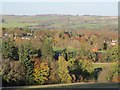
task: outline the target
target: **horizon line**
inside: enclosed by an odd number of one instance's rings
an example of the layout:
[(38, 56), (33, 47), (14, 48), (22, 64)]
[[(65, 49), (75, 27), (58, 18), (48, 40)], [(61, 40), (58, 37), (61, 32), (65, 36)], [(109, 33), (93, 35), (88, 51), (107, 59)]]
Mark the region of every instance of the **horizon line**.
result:
[(0, 14), (0, 15), (7, 16), (42, 16), (49, 15), (62, 16), (113, 16), (117, 17), (119, 15), (104, 15), (92, 14)]

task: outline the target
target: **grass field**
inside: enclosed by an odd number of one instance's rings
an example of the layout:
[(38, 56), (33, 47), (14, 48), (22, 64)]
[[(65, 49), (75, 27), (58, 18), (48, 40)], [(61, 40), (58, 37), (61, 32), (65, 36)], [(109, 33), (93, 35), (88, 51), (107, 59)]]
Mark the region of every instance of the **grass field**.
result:
[(41, 15), (35, 16), (14, 16), (14, 15), (12, 16), (8, 15), (7, 17), (7, 15), (2, 17), (5, 21), (6, 22), (2, 23), (2, 26), (7, 28), (14, 27), (24, 27), (28, 26), (39, 25), (40, 29), (42, 24), (43, 25), (46, 26), (43, 28), (52, 28), (54, 27), (56, 29), (70, 29), (74, 30), (85, 29), (98, 29), (106, 27), (110, 27), (113, 28), (117, 27), (117, 17), (114, 18), (110, 17), (94, 16), (71, 16), (67, 15), (69, 16), (59, 15), (47, 15), (39, 16)]
[(116, 63), (93, 63), (94, 68), (96, 68), (103, 67), (101, 68), (110, 67), (112, 66)]

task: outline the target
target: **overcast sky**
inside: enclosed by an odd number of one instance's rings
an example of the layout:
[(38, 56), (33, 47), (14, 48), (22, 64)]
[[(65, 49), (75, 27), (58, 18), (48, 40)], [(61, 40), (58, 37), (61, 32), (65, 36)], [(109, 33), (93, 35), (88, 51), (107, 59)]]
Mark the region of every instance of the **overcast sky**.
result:
[(7, 2), (2, 3), (2, 14), (13, 15), (28, 15), (49, 14), (70, 14), (75, 15), (73, 14), (86, 15), (95, 15), (112, 16), (117, 16), (118, 14), (118, 2), (8, 2), (5, 0)]

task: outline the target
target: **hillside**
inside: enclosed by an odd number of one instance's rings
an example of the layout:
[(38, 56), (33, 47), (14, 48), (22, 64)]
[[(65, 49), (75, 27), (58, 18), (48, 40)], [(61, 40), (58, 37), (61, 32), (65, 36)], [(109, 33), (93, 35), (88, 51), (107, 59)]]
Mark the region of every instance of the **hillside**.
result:
[(117, 28), (118, 21), (117, 23), (117, 17), (113, 16), (93, 16), (85, 15), (81, 16), (77, 15), (58, 15), (50, 14), (52, 15), (47, 14), (49, 15), (41, 15), (29, 16), (25, 15), (21, 16), (17, 15), (3, 15), (2, 18), (2, 26), (6, 28), (17, 27), (27, 27), (27, 26), (31, 27), (35, 29), (48, 30), (73, 30), (88, 29), (92, 29), (96, 30), (97, 29), (101, 29), (106, 28), (110, 30), (116, 30)]

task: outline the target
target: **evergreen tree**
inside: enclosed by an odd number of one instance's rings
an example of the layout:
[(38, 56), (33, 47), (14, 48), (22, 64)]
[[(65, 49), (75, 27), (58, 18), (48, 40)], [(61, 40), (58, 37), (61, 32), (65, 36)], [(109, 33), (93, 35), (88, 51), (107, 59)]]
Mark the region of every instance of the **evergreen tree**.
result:
[(30, 50), (31, 44), (24, 44), (26, 45), (22, 45), (19, 49), (19, 58), (21, 62), (25, 65), (26, 69), (26, 78), (27, 84), (33, 84), (33, 78), (34, 80), (33, 74), (33, 70), (34, 66), (32, 60), (30, 58), (31, 48)]
[(4, 59), (9, 58), (11, 60), (19, 60), (18, 49), (15, 45), (15, 44), (12, 40), (8, 39), (8, 40), (2, 42), (2, 54)]
[(62, 53), (62, 55), (67, 62), (68, 60), (68, 56), (67, 49), (64, 49)]
[(107, 57), (108, 61), (118, 61), (119, 60), (119, 56), (118, 53), (119, 55), (118, 50), (120, 49), (118, 49), (120, 46), (117, 45), (113, 47), (108, 49), (107, 52)]
[(53, 58), (53, 52), (52, 43), (52, 39), (47, 37), (48, 38), (45, 38), (43, 43), (42, 50), (42, 58), (45, 59), (50, 60), (50, 62)]
[(10, 58), (12, 54), (12, 50), (13, 44), (11, 40), (9, 39), (7, 40), (2, 42), (2, 52), (3, 58)]
[(61, 83), (71, 83), (72, 79), (69, 74), (68, 68), (68, 64), (66, 60), (65, 60), (63, 56), (59, 56), (58, 63), (58, 74), (61, 80)]
[(107, 50), (107, 45), (108, 47), (106, 40), (103, 44), (103, 49), (106, 50)]
[[(92, 73), (94, 70), (93, 66), (91, 61), (87, 60), (76, 60), (73, 58), (68, 61), (69, 69), (70, 74), (74, 74), (77, 82), (77, 80), (80, 80), (87, 79), (91, 77), (92, 75)], [(81, 77), (80, 78), (80, 76), (81, 76)]]

